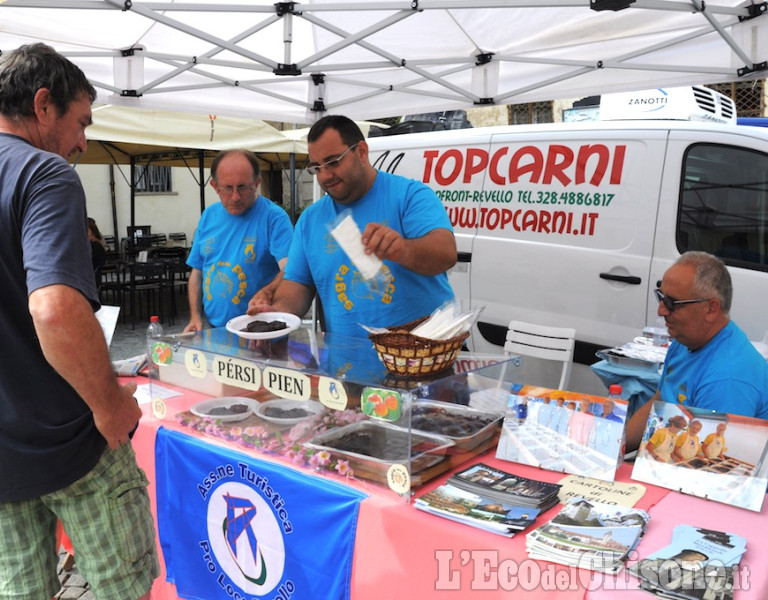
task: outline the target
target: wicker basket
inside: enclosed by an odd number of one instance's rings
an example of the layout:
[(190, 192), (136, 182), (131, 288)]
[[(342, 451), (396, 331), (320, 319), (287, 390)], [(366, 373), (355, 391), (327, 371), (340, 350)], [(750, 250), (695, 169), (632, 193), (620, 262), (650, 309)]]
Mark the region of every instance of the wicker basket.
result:
[(465, 339), (469, 336), (469, 331), (446, 340), (433, 340), (414, 335), (409, 332), (430, 317), (426, 316), (417, 320), (392, 328), (391, 332), (369, 335), (383, 363), (388, 371), (402, 377), (420, 377), (442, 372), (451, 369)]

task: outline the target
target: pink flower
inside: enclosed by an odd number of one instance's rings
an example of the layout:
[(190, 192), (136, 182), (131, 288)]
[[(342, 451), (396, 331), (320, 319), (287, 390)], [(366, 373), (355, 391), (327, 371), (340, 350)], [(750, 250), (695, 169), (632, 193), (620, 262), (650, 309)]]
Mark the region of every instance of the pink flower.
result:
[(267, 432), (264, 426), (259, 425), (257, 426), (249, 426), (244, 430), (244, 434), (253, 437), (261, 438), (266, 436)]
[(289, 439), (292, 441), (297, 441), (305, 438), (308, 434), (312, 433), (313, 429), (310, 422), (305, 421), (296, 425), (290, 430), (289, 435)]
[(343, 475), (347, 475), (352, 476), (352, 471), (349, 465), (349, 462), (345, 460), (339, 460), (336, 465), (335, 469), (339, 474)]
[(328, 451), (320, 451), (311, 456), (309, 461), (310, 465), (316, 468), (326, 467), (330, 464), (331, 456)]

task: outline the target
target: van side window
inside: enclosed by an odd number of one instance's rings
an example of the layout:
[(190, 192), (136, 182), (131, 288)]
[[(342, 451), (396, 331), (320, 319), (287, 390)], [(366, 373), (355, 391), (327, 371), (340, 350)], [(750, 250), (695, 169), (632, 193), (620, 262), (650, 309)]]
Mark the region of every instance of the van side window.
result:
[(729, 265), (768, 271), (768, 154), (731, 146), (699, 144), (689, 148), (684, 159), (680, 209), (678, 217), (677, 246), (681, 253), (690, 250), (702, 250), (719, 256)]

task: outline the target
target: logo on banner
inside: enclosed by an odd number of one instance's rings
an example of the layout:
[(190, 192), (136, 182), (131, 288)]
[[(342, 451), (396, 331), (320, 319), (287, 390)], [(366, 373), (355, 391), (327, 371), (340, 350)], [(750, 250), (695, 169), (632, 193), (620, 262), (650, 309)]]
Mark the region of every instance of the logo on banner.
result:
[[(262, 595), (270, 592), (281, 582), (285, 567), (285, 548), (282, 528), (269, 504), (254, 488), (239, 482), (225, 482), (209, 494), (207, 517), (208, 529), (208, 544), (200, 543), (204, 550), (207, 544), (211, 554), (215, 557), (223, 572), (217, 575), (217, 582), (226, 592), (235, 585), (247, 594)], [(291, 587), (290, 581), (285, 583)]]

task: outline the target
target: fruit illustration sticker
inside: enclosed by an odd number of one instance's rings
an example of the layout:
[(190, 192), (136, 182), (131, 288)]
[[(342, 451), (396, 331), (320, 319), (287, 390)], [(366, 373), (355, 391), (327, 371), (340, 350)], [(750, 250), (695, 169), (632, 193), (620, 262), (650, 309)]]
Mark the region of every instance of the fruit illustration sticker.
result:
[(400, 393), (395, 391), (377, 388), (364, 388), (361, 398), (361, 407), (364, 414), (371, 417), (387, 421), (397, 421), (400, 417), (402, 413), (402, 399)]
[(151, 361), (158, 365), (168, 365), (172, 364), (173, 356), (172, 348), (168, 343), (162, 342), (155, 342), (152, 344)]

